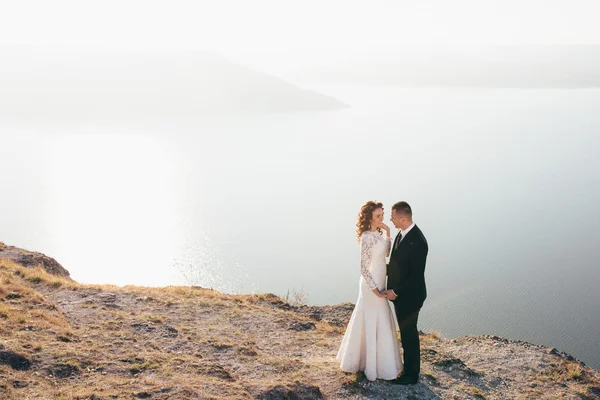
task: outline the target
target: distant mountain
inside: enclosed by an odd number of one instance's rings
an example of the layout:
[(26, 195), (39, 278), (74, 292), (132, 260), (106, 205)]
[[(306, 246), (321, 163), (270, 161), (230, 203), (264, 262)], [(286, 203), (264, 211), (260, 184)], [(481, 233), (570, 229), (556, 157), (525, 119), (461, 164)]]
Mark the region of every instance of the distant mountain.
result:
[(296, 81), (302, 81), (324, 83), (352, 83), (412, 87), (479, 87), (502, 88), (583, 88), (600, 87), (600, 46), (493, 46), (445, 49), (439, 48), (409, 48), (341, 56), (338, 61), (323, 65), (316, 65), (311, 70), (297, 71), (289, 76)]
[(0, 116), (19, 117), (51, 117), (84, 118), (122, 117), (127, 118), (177, 116), (193, 117), (220, 114), (297, 110), (322, 110), (344, 108), (344, 104), (333, 98), (308, 90), (304, 90), (282, 80), (231, 62), (218, 54), (209, 52), (127, 53), (92, 51), (74, 51), (28, 48), (0, 47)]

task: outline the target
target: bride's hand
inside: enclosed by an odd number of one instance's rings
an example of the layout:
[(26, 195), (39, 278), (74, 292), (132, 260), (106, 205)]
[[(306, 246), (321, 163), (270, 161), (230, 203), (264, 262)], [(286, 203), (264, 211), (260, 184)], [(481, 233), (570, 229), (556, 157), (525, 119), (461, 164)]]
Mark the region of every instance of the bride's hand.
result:
[(386, 293), (381, 291), (377, 288), (376, 288), (372, 290), (374, 294), (378, 297), (385, 298), (387, 298)]
[(385, 231), (388, 235), (389, 237), (390, 233), (390, 227), (384, 223), (382, 221), (379, 226), (379, 228)]

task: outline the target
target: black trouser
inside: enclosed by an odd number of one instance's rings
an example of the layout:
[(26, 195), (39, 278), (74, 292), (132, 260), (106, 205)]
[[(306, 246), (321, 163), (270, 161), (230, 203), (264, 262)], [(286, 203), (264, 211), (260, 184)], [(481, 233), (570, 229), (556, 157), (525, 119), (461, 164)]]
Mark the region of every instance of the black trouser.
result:
[(398, 322), (400, 330), (402, 346), (404, 351), (404, 374), (411, 377), (418, 378), (420, 371), (420, 344), (417, 326), (418, 315), (420, 310), (418, 310), (409, 314), (397, 314)]

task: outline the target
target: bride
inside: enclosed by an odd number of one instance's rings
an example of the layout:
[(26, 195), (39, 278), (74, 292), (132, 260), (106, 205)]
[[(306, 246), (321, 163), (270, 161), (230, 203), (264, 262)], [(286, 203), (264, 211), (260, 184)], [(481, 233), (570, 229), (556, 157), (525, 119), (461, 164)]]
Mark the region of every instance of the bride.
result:
[(386, 281), (386, 256), (389, 256), (391, 247), (390, 228), (383, 223), (384, 213), (382, 204), (369, 201), (362, 206), (358, 215), (357, 234), (361, 249), (359, 291), (358, 299), (348, 325), (336, 358), (343, 371), (353, 373), (363, 371), (370, 382), (377, 379), (394, 380), (402, 370), (402, 365), (395, 323), (395, 317), (384, 292)]

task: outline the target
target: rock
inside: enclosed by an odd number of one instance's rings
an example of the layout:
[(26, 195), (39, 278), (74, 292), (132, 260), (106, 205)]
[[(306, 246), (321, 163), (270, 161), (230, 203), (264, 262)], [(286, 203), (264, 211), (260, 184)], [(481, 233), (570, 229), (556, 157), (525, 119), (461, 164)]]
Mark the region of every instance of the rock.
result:
[(110, 292), (101, 292), (96, 295), (96, 298), (101, 302), (107, 304), (115, 303), (117, 298), (117, 294)]
[(288, 311), (295, 311), (298, 307), (293, 306), (283, 301), (281, 298), (274, 294), (270, 293), (267, 293), (259, 297), (259, 301), (269, 304), (277, 308)]
[(316, 321), (321, 321), (329, 323), (333, 325), (342, 327), (346, 326), (354, 309), (354, 304), (350, 303), (344, 303), (336, 305), (318, 306), (308, 306), (304, 305), (298, 306), (293, 306), (283, 301), (278, 297), (272, 294), (265, 294), (261, 301), (277, 308), (287, 311), (292, 311), (299, 314), (304, 315)]
[(48, 372), (52, 375), (58, 378), (67, 378), (73, 375), (79, 374), (80, 369), (77, 363), (71, 362), (57, 362), (54, 366), (48, 369)]
[(230, 343), (223, 343), (211, 340), (208, 340), (209, 344), (215, 349), (219, 351), (222, 351), (231, 349), (234, 346)]
[(117, 304), (117, 294), (110, 292), (101, 292), (93, 295), (91, 299), (86, 300), (87, 303), (93, 304), (97, 304), (101, 306), (106, 308), (110, 308), (121, 309), (122, 307)]
[(316, 321), (321, 321), (322, 319), (322, 314), (320, 310), (314, 310), (310, 312), (309, 315), (310, 318)]
[(9, 259), (20, 265), (29, 268), (42, 267), (47, 273), (59, 276), (67, 277), (71, 274), (54, 259), (38, 252), (33, 252), (17, 248), (13, 246), (7, 246), (2, 243), (0, 247), (0, 259), (4, 258)]
[(496, 377), (489, 381), (490, 386), (494, 387), (494, 388), (499, 386), (502, 385), (507, 385), (501, 377)]
[(351, 316), (354, 309), (354, 304), (350, 303), (342, 303), (342, 304), (330, 306), (310, 307), (303, 307), (296, 311), (307, 316), (312, 319), (329, 323), (336, 326), (345, 327), (347, 324)]
[(571, 355), (563, 351), (561, 351), (555, 348), (549, 348), (551, 349), (547, 349), (547, 352), (560, 358), (564, 359), (568, 361), (575, 362), (581, 365), (582, 366), (586, 365), (585, 364)]
[(315, 323), (309, 322), (304, 323), (300, 322), (294, 322), (289, 328), (289, 330), (302, 331), (312, 330), (316, 329)]
[(165, 326), (164, 329), (164, 333), (163, 331), (162, 337), (171, 338), (176, 338), (179, 334), (179, 332), (174, 328), (169, 326)]
[(19, 389), (24, 388), (28, 386), (28, 382), (26, 382), (18, 380), (14, 380), (12, 383), (12, 386), (15, 388)]
[(199, 374), (208, 375), (220, 379), (228, 381), (234, 381), (235, 379), (230, 372), (225, 369), (224, 367), (217, 363), (207, 361), (202, 364), (197, 365), (197, 371)]
[(254, 348), (250, 347), (243, 347), (238, 349), (238, 352), (243, 355), (248, 356), (257, 356), (258, 354), (256, 350)]
[(9, 365), (12, 369), (20, 371), (24, 371), (29, 370), (31, 366), (31, 362), (25, 357), (21, 355), (8, 351), (0, 351), (0, 364)]
[(435, 361), (432, 364), (447, 372), (459, 371), (471, 377), (476, 377), (480, 375), (465, 365), (463, 361), (457, 358), (442, 358)]
[(297, 382), (293, 384), (283, 385), (278, 385), (271, 387), (257, 396), (257, 399), (264, 400), (281, 400), (285, 399), (290, 400), (303, 400), (324, 399), (319, 387)]
[[(167, 350), (171, 352), (175, 352), (180, 350), (184, 347), (186, 346), (187, 342), (183, 341), (180, 341), (176, 342), (171, 345), (167, 346)], [(202, 358), (202, 356), (198, 354), (197, 355), (195, 355), (201, 358)]]
[(151, 325), (144, 323), (134, 323), (136, 324), (132, 324), (131, 327), (136, 330), (139, 331), (146, 333), (150, 332), (155, 330), (155, 328)]

